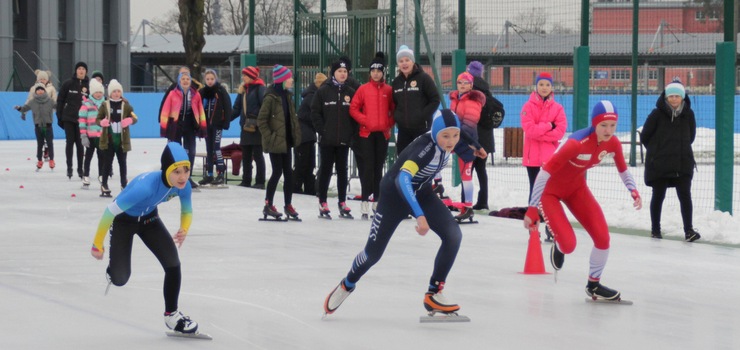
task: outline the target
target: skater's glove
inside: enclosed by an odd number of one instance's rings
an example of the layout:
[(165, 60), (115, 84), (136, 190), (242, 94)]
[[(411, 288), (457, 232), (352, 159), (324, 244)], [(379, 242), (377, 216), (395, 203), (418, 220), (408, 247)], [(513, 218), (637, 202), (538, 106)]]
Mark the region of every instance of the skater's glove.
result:
[(529, 221), (529, 225), (527, 225), (528, 223), (526, 219), (525, 221), (525, 228), (530, 229), (536, 228), (539, 223), (540, 218), (539, 216), (539, 212), (537, 208), (538, 207), (530, 206), (529, 205), (528, 209), (525, 214), (525, 218), (530, 220)]
[(100, 122), (100, 126), (103, 127), (109, 127), (110, 125), (110, 121), (107, 119), (102, 119)]
[(26, 114), (24, 113), (21, 114), (21, 119), (25, 121), (26, 119)]
[(634, 201), (633, 205), (637, 210), (641, 209), (642, 205), (642, 202), (641, 197), (639, 193), (636, 189), (630, 191), (632, 197)]
[(133, 119), (129, 117), (130, 118), (124, 118), (121, 122), (121, 126), (124, 128), (129, 126), (133, 123)]
[(17, 105), (16, 104), (13, 108), (18, 111), (22, 110), (21, 109), (21, 106)]
[(94, 257), (99, 260), (102, 260), (104, 253), (104, 251), (99, 249), (94, 245), (93, 245), (91, 249), (91, 255)]
[(87, 135), (81, 135), (81, 141), (82, 145), (86, 148), (88, 148), (90, 147), (90, 143), (89, 139)]

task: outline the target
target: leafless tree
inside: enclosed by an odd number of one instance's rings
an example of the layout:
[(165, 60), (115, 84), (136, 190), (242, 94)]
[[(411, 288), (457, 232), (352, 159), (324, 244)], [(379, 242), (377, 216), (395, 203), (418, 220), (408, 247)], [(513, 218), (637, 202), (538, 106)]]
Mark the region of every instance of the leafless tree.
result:
[(226, 34), (223, 23), (223, 13), (221, 4), (221, 0), (205, 0), (204, 5), (204, 19), (205, 31), (207, 35), (214, 35), (212, 34), (221, 35)]
[[(452, 15), (452, 14), (447, 16), (444, 20), (445, 28), (448, 33), (454, 34), (458, 34), (459, 30), (458, 16)], [(465, 34), (475, 34), (478, 30), (479, 24), (477, 20), (470, 17), (466, 15), (465, 22)]]
[(204, 28), (204, 0), (178, 0), (179, 16), (178, 22), (182, 38), (185, 51), (185, 57), (186, 65), (190, 68), (192, 77), (197, 80), (200, 80), (200, 71), (202, 59), (202, 49), (205, 45)]
[(529, 10), (520, 12), (515, 16), (514, 23), (525, 32), (539, 34), (545, 34), (546, 32), (545, 28), (548, 22), (547, 11), (543, 8), (533, 7)]

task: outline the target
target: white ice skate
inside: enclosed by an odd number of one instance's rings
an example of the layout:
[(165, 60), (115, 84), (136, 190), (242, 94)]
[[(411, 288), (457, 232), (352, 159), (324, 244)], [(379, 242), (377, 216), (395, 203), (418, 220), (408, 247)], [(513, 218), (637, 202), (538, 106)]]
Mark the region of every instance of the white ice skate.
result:
[(171, 331), (166, 332), (167, 335), (173, 337), (183, 337), (212, 340), (212, 337), (208, 334), (198, 332), (198, 323), (192, 320), (187, 316), (183, 315), (180, 311), (175, 311), (163, 317), (166, 325)]
[(325, 317), (328, 315), (333, 313), (342, 303), (354, 290), (356, 288), (347, 289), (344, 283), (343, 279), (327, 297), (324, 304)]

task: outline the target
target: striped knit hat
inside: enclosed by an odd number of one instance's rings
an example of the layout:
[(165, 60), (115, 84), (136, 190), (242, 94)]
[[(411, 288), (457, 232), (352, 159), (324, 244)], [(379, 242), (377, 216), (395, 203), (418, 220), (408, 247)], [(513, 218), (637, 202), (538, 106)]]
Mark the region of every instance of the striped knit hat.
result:
[(594, 128), (600, 123), (606, 120), (618, 120), (618, 114), (615, 106), (610, 101), (606, 100), (602, 100), (597, 103), (594, 107), (591, 114), (591, 118), (592, 120), (591, 124)]
[(681, 81), (677, 79), (675, 79), (665, 87), (665, 96), (668, 97), (674, 95), (680, 96), (683, 100), (685, 97), (685, 88)]
[(273, 69), (273, 80), (275, 84), (278, 84), (283, 82), (291, 78), (292, 78), (292, 74), (291, 70), (284, 66), (277, 64), (276, 64)]
[(249, 77), (254, 80), (258, 79), (259, 78), (260, 70), (259, 68), (252, 66), (248, 66), (244, 68), (243, 67), (241, 74)]

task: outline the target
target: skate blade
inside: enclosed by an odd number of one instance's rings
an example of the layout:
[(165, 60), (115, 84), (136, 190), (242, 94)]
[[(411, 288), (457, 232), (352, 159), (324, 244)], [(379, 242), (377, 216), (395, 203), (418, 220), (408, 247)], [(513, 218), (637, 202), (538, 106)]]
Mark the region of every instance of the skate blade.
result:
[(198, 188), (209, 189), (227, 189), (230, 187), (227, 185), (202, 185)]
[(294, 217), (290, 217), (286, 218), (286, 222), (287, 221), (303, 222), (301, 221), (303, 220), (297, 217), (293, 218)]
[(173, 331), (165, 331), (166, 335), (170, 337), (174, 337), (187, 338), (196, 339), (211, 340), (213, 339), (210, 334), (197, 332), (195, 333), (184, 333)]
[(279, 218), (259, 218), (258, 221), (275, 222), (285, 222), (289, 221), (287, 219)]
[(477, 224), (480, 223), (476, 220), (471, 220), (465, 219), (461, 220), (455, 219), (456, 220), (458, 224)]
[(354, 217), (351, 215), (340, 215), (339, 217), (343, 219), (347, 219), (354, 220)]
[(584, 301), (588, 302), (606, 304), (614, 304), (629, 305), (633, 305), (633, 301), (629, 300), (622, 299), (610, 300), (602, 299), (596, 298), (598, 299), (594, 299), (591, 297), (586, 297)]
[(430, 312), (429, 315), (420, 317), (420, 323), (440, 323), (463, 322), (470, 322), (470, 318), (466, 316), (455, 313), (438, 313)]
[(332, 217), (329, 215), (320, 215), (317, 217), (321, 219), (332, 220)]

